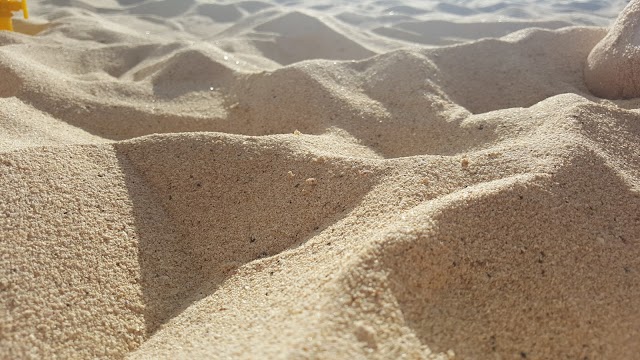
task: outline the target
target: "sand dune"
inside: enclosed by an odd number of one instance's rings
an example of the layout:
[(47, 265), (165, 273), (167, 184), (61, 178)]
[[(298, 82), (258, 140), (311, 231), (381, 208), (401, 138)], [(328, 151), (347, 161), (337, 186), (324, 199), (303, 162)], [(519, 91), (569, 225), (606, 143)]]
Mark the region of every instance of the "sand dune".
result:
[[(15, 20), (16, 33), (0, 32), (0, 262), (0, 358), (119, 358), (142, 359), (174, 358), (571, 359), (632, 359), (639, 350), (640, 296), (640, 117), (633, 68), (624, 64), (637, 64), (636, 1), (613, 23), (627, 2), (485, 1), (262, 1), (42, 0), (32, 3), (33, 20)], [(627, 76), (609, 76), (612, 67)]]

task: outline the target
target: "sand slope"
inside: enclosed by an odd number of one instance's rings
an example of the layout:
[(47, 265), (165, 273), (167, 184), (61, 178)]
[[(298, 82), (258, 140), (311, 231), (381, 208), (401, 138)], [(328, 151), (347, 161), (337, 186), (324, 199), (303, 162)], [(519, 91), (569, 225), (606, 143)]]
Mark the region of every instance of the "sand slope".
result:
[(16, 22), (17, 33), (0, 33), (0, 358), (303, 358), (442, 359), (527, 358), (632, 359), (640, 350), (640, 282), (640, 117), (637, 100), (603, 100), (588, 92), (583, 73), (588, 54), (607, 33), (605, 27), (626, 2), (535, 3), (487, 2), (262, 2), (40, 0), (33, 5), (34, 20)]

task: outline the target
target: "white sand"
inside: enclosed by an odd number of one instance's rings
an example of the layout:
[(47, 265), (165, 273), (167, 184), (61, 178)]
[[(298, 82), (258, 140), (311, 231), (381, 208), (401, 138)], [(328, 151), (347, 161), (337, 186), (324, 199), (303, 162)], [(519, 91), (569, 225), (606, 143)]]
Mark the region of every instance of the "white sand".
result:
[[(33, 20), (16, 20), (17, 32), (0, 34), (0, 359), (72, 358), (189, 359), (197, 358), (264, 359), (634, 359), (640, 351), (640, 109), (638, 86), (627, 92), (632, 77), (610, 78), (608, 64), (637, 76), (637, 53), (625, 53), (632, 67), (625, 67), (615, 40), (631, 30), (622, 17), (606, 38), (607, 28), (627, 2), (489, 1), (446, 2), (426, 1), (235, 1), (41, 0), (32, 4)], [(637, 51), (637, 39), (625, 42), (626, 49)]]

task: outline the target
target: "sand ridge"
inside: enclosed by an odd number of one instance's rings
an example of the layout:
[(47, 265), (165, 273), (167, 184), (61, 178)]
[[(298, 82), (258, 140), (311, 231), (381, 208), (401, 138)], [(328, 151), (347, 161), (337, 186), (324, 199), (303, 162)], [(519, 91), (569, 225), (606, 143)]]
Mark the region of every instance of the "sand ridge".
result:
[(369, 358), (373, 359), (578, 358), (633, 358), (638, 351), (640, 245), (640, 116), (637, 99), (601, 99), (592, 93), (585, 68), (594, 48), (602, 47), (619, 27), (607, 28), (626, 2), (531, 3), (475, 1), (454, 2), (227, 1), (77, 1), (43, 0), (33, 3), (34, 20), (16, 22), (17, 33), (0, 33), (0, 263), (0, 358)]

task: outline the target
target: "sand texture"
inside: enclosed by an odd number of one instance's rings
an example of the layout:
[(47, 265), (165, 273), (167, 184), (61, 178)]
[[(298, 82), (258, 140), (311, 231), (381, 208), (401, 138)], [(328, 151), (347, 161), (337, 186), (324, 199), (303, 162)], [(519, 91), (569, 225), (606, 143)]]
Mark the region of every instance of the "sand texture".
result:
[(356, 1), (42, 0), (31, 3), (32, 20), (15, 20), (16, 33), (0, 32), (0, 359), (636, 359), (640, 351), (640, 111), (638, 15), (640, 0), (634, 0), (616, 21), (627, 1)]

